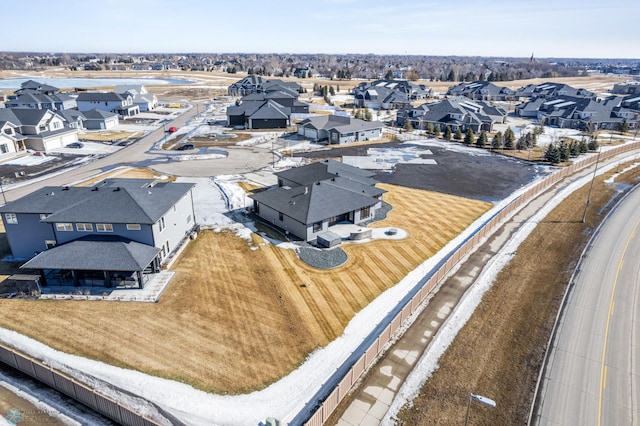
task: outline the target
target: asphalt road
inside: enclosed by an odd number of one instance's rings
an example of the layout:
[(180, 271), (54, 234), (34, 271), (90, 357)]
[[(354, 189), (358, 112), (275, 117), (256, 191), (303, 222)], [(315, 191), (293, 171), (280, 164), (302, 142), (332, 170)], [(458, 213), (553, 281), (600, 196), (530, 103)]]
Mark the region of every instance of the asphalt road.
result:
[(604, 224), (585, 256), (575, 277), (574, 287), (570, 295), (563, 315), (544, 379), (539, 416), (533, 423), (539, 425), (640, 425), (640, 375), (640, 337), (638, 330), (640, 314), (640, 190), (636, 189), (620, 205)]

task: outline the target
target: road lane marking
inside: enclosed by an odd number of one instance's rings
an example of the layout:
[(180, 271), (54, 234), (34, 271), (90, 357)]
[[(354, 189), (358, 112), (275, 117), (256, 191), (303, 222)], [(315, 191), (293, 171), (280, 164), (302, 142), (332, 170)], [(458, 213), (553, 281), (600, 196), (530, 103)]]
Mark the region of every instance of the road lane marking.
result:
[(633, 230), (626, 242), (619, 261), (615, 276), (615, 278), (611, 292), (609, 309), (607, 317), (603, 346), (600, 377), (600, 385), (598, 407), (598, 417), (597, 422), (598, 426), (601, 426), (602, 404), (603, 391), (606, 387), (606, 367), (605, 362), (607, 346), (607, 341), (611, 318), (613, 313), (614, 305), (614, 298), (620, 272), (624, 263), (624, 257), (640, 223), (639, 219), (634, 226)]

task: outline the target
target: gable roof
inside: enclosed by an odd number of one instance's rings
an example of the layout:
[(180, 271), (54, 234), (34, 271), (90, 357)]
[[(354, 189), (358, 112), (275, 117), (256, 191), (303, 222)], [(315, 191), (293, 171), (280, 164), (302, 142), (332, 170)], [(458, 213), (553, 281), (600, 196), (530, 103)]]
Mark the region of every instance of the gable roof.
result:
[(290, 108), (287, 108), (272, 100), (268, 100), (260, 105), (255, 112), (253, 112), (250, 116), (251, 119), (260, 119), (264, 120), (273, 119), (288, 119), (290, 115)]
[(33, 126), (39, 124), (47, 115), (54, 116), (58, 114), (50, 110), (44, 109), (18, 108), (14, 108), (8, 109), (0, 108), (0, 121), (8, 121), (18, 126)]
[(374, 205), (379, 201), (369, 194), (360, 192), (344, 185), (349, 183), (348, 178), (340, 182), (328, 180), (291, 188), (283, 187), (254, 194), (249, 197), (299, 222), (307, 225), (313, 223), (365, 207)]
[(150, 264), (160, 251), (160, 249), (152, 246), (132, 241), (122, 237), (107, 235), (91, 235), (54, 247), (42, 252), (21, 266), (21, 269), (49, 269), (82, 270), (131, 271), (139, 271), (145, 269)]
[(118, 115), (114, 113), (102, 110), (94, 109), (91, 110), (82, 112), (82, 113), (86, 119), (95, 120), (99, 120), (112, 119), (113, 117), (117, 117)]
[(93, 187), (45, 187), (21, 198), (0, 207), (0, 212), (27, 213), (38, 213), (49, 214), (44, 222), (130, 223), (153, 224), (176, 203), (191, 190), (194, 184), (184, 183), (159, 183), (152, 185), (149, 180), (137, 179), (124, 180), (114, 179), (104, 181)]
[(121, 94), (113, 92), (83, 92), (78, 95), (76, 102), (93, 101), (112, 101), (121, 102), (125, 100), (128, 94)]
[(376, 174), (365, 170), (333, 160), (323, 160), (325, 161), (316, 162), (302, 167), (298, 167), (276, 173), (276, 176), (295, 183), (298, 185), (308, 185), (319, 181), (326, 180), (339, 176), (345, 177), (367, 185), (373, 185), (376, 181), (372, 178)]

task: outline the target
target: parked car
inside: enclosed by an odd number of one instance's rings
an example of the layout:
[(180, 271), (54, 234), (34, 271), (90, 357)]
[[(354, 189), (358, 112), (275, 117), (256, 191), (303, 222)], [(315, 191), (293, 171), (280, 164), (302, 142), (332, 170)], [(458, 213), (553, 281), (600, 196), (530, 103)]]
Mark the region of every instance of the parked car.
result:
[(190, 150), (195, 148), (194, 144), (187, 143), (177, 148), (177, 150), (181, 151)]
[(80, 142), (74, 142), (67, 145), (65, 146), (68, 148), (83, 148), (84, 146), (84, 144)]
[(171, 126), (168, 130), (169, 133), (173, 133), (177, 131), (178, 130), (177, 127), (173, 126)]

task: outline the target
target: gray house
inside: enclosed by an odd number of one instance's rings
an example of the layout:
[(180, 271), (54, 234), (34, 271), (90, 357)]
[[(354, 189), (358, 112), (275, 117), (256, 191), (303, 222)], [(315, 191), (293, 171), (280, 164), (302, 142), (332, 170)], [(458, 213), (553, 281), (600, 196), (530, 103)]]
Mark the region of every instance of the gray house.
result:
[(360, 224), (372, 221), (376, 212), (382, 205), (382, 196), (385, 191), (375, 187), (376, 181), (371, 177), (375, 174), (332, 160), (323, 161), (277, 173), (279, 187), (252, 195), (254, 212), (265, 221), (305, 241), (314, 241), (330, 231), (330, 227), (341, 222)]
[(359, 141), (366, 141), (380, 139), (382, 135), (383, 123), (376, 121), (366, 121), (347, 116), (329, 115), (323, 115), (306, 119), (298, 123), (298, 134), (314, 141), (322, 141), (326, 140), (331, 144), (341, 144)]
[(114, 179), (101, 182), (92, 187), (46, 187), (0, 207), (0, 211), (13, 258), (29, 260), (20, 268), (38, 270), (43, 284), (102, 286), (122, 285), (143, 287), (147, 273), (157, 272), (162, 264), (195, 227), (192, 191), (193, 185), (182, 183), (158, 183), (152, 180), (132, 179)]
[(472, 100), (495, 101), (512, 101), (517, 99), (515, 91), (505, 87), (501, 87), (487, 81), (476, 81), (468, 83), (461, 83), (448, 89), (447, 95), (454, 96), (465, 96)]

